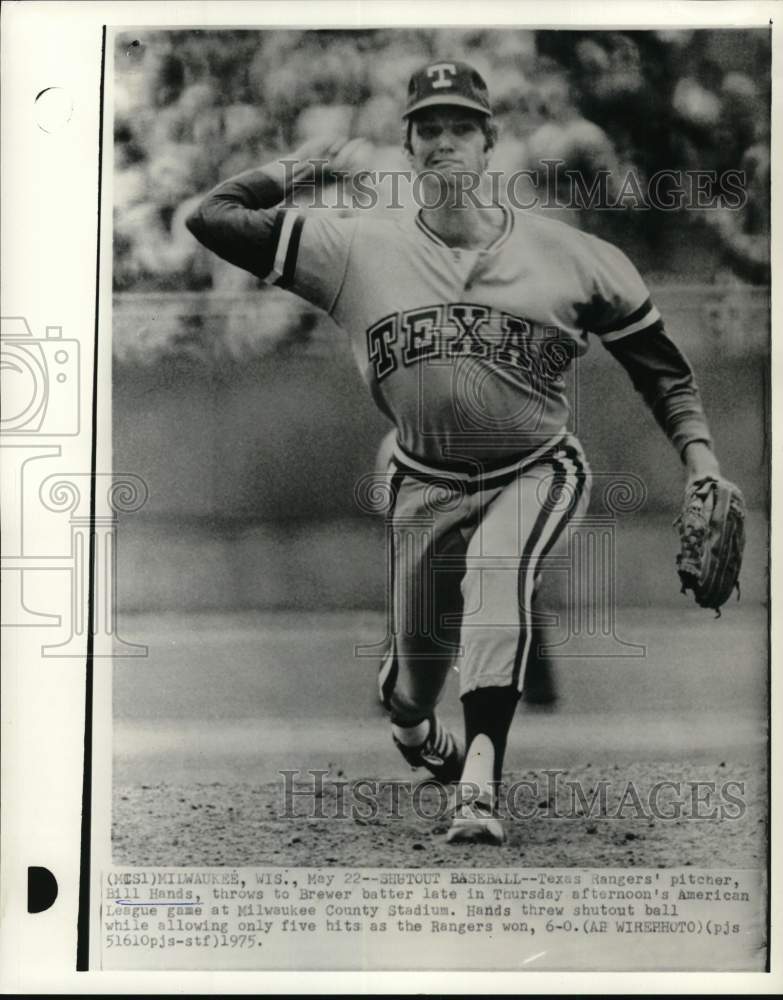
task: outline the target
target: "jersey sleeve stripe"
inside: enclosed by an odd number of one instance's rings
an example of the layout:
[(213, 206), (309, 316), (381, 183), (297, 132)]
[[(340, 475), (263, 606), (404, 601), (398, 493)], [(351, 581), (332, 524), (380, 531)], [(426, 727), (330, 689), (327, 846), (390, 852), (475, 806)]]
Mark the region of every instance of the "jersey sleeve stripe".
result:
[(647, 313), (656, 310), (649, 296), (638, 308), (626, 316), (605, 325), (591, 327), (591, 331), (597, 335), (601, 336), (625, 329), (628, 325), (633, 324), (645, 317)]
[(638, 321), (612, 333), (601, 336), (600, 339), (602, 343), (606, 344), (623, 338), (634, 333), (659, 331), (663, 329), (663, 321), (657, 309), (653, 308), (653, 310)]
[(652, 299), (648, 296), (637, 309), (627, 315), (600, 326), (591, 326), (590, 331), (605, 340), (616, 335), (621, 337), (628, 333), (639, 331), (662, 317), (661, 315), (652, 303)]
[(296, 213), (291, 211), (278, 213), (271, 236), (272, 242), (276, 245), (276, 249), (273, 267), (264, 279), (267, 284), (277, 284), (283, 276), (286, 258), (292, 230), (297, 217)]
[(304, 222), (304, 217), (297, 215), (293, 222), (288, 242), (288, 247), (285, 255), (281, 279), (278, 283), (281, 287), (286, 288), (291, 286), (294, 280), (297, 259)]
[(607, 324), (591, 328), (593, 332), (603, 341), (610, 341), (648, 328), (661, 321), (661, 316), (649, 297), (639, 307), (624, 317)]

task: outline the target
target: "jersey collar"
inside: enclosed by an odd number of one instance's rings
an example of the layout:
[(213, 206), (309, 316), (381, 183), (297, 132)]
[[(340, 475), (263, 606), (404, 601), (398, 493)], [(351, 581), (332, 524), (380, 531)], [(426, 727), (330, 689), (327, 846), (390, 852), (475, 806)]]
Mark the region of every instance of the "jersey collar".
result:
[[(497, 203), (496, 204), (504, 212), (504, 226), (502, 231), (494, 241), (487, 247), (473, 252), (488, 253), (494, 252), (500, 248), (508, 238), (513, 228), (514, 221), (513, 214), (507, 206)], [(451, 247), (438, 236), (423, 220), (421, 216), (421, 208), (414, 216), (415, 225), (430, 241), (443, 248), (450, 250), (465, 249), (458, 247)]]

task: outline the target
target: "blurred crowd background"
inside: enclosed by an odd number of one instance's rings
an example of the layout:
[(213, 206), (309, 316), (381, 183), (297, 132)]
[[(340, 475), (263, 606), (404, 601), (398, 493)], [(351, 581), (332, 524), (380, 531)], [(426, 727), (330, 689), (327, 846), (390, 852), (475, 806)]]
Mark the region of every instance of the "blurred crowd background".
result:
[(535, 169), (545, 159), (560, 159), (589, 179), (600, 168), (619, 178), (632, 169), (642, 185), (656, 170), (745, 170), (748, 198), (743, 210), (620, 211), (560, 210), (567, 221), (616, 242), (629, 253), (648, 281), (767, 283), (769, 275), (769, 179), (770, 48), (765, 30), (549, 31), (454, 29), (418, 30), (385, 29), (348, 31), (167, 31), (118, 34), (115, 41), (114, 112), (115, 289), (137, 291), (238, 290), (257, 286), (254, 278), (220, 262), (199, 247), (184, 227), (184, 218), (195, 201), (218, 181), (288, 151), (308, 136), (323, 132), (365, 137), (373, 144), (373, 169), (407, 168), (400, 149), (400, 111), (410, 73), (431, 58), (458, 58), (472, 62), (487, 80), (501, 130), (491, 167), (501, 170)]

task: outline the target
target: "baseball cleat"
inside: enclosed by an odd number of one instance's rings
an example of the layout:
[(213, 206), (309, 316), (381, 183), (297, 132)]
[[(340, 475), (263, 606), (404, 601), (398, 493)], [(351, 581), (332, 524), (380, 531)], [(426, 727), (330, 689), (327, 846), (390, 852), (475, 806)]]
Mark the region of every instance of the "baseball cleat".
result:
[(458, 741), (451, 732), (443, 727), (436, 715), (429, 718), (430, 731), (423, 744), (416, 746), (405, 746), (393, 736), (394, 742), (409, 765), (414, 768), (425, 767), (441, 784), (456, 781), (460, 778), (464, 762), (464, 752)]
[(494, 815), (492, 803), (483, 797), (470, 802), (465, 802), (457, 807), (457, 811), (446, 837), (447, 843), (483, 843), (498, 846), (504, 844), (505, 836), (503, 825), (500, 819)]

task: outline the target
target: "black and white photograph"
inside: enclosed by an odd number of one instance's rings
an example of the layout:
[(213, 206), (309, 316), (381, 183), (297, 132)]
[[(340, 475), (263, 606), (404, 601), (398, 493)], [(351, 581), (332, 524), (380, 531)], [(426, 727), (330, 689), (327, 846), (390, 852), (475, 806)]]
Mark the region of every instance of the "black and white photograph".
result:
[[(764, 972), (770, 965), (772, 334), (772, 22), (655, 21), (460, 24), (272, 22), (113, 23), (103, 28), (100, 107), (99, 261), (94, 388), (107, 419), (93, 451), (92, 511), (78, 528), (95, 656), (96, 705), (88, 669), (81, 824), (80, 948), (104, 969)], [(4, 358), (31, 332), (3, 320)], [(47, 325), (42, 357), (52, 367), (61, 334)], [(63, 487), (44, 479), (40, 500), (54, 510)], [(111, 515), (95, 518), (95, 490)]]
[[(762, 865), (766, 852), (767, 535), (768, 531), (769, 33), (762, 31), (390, 30), (361, 31), (122, 31), (114, 39), (114, 461), (146, 481), (150, 499), (119, 528), (119, 606), (129, 640), (149, 646), (148, 657), (115, 663), (115, 860), (135, 864), (382, 866)], [(464, 785), (461, 798), (442, 794), (454, 781)]]

